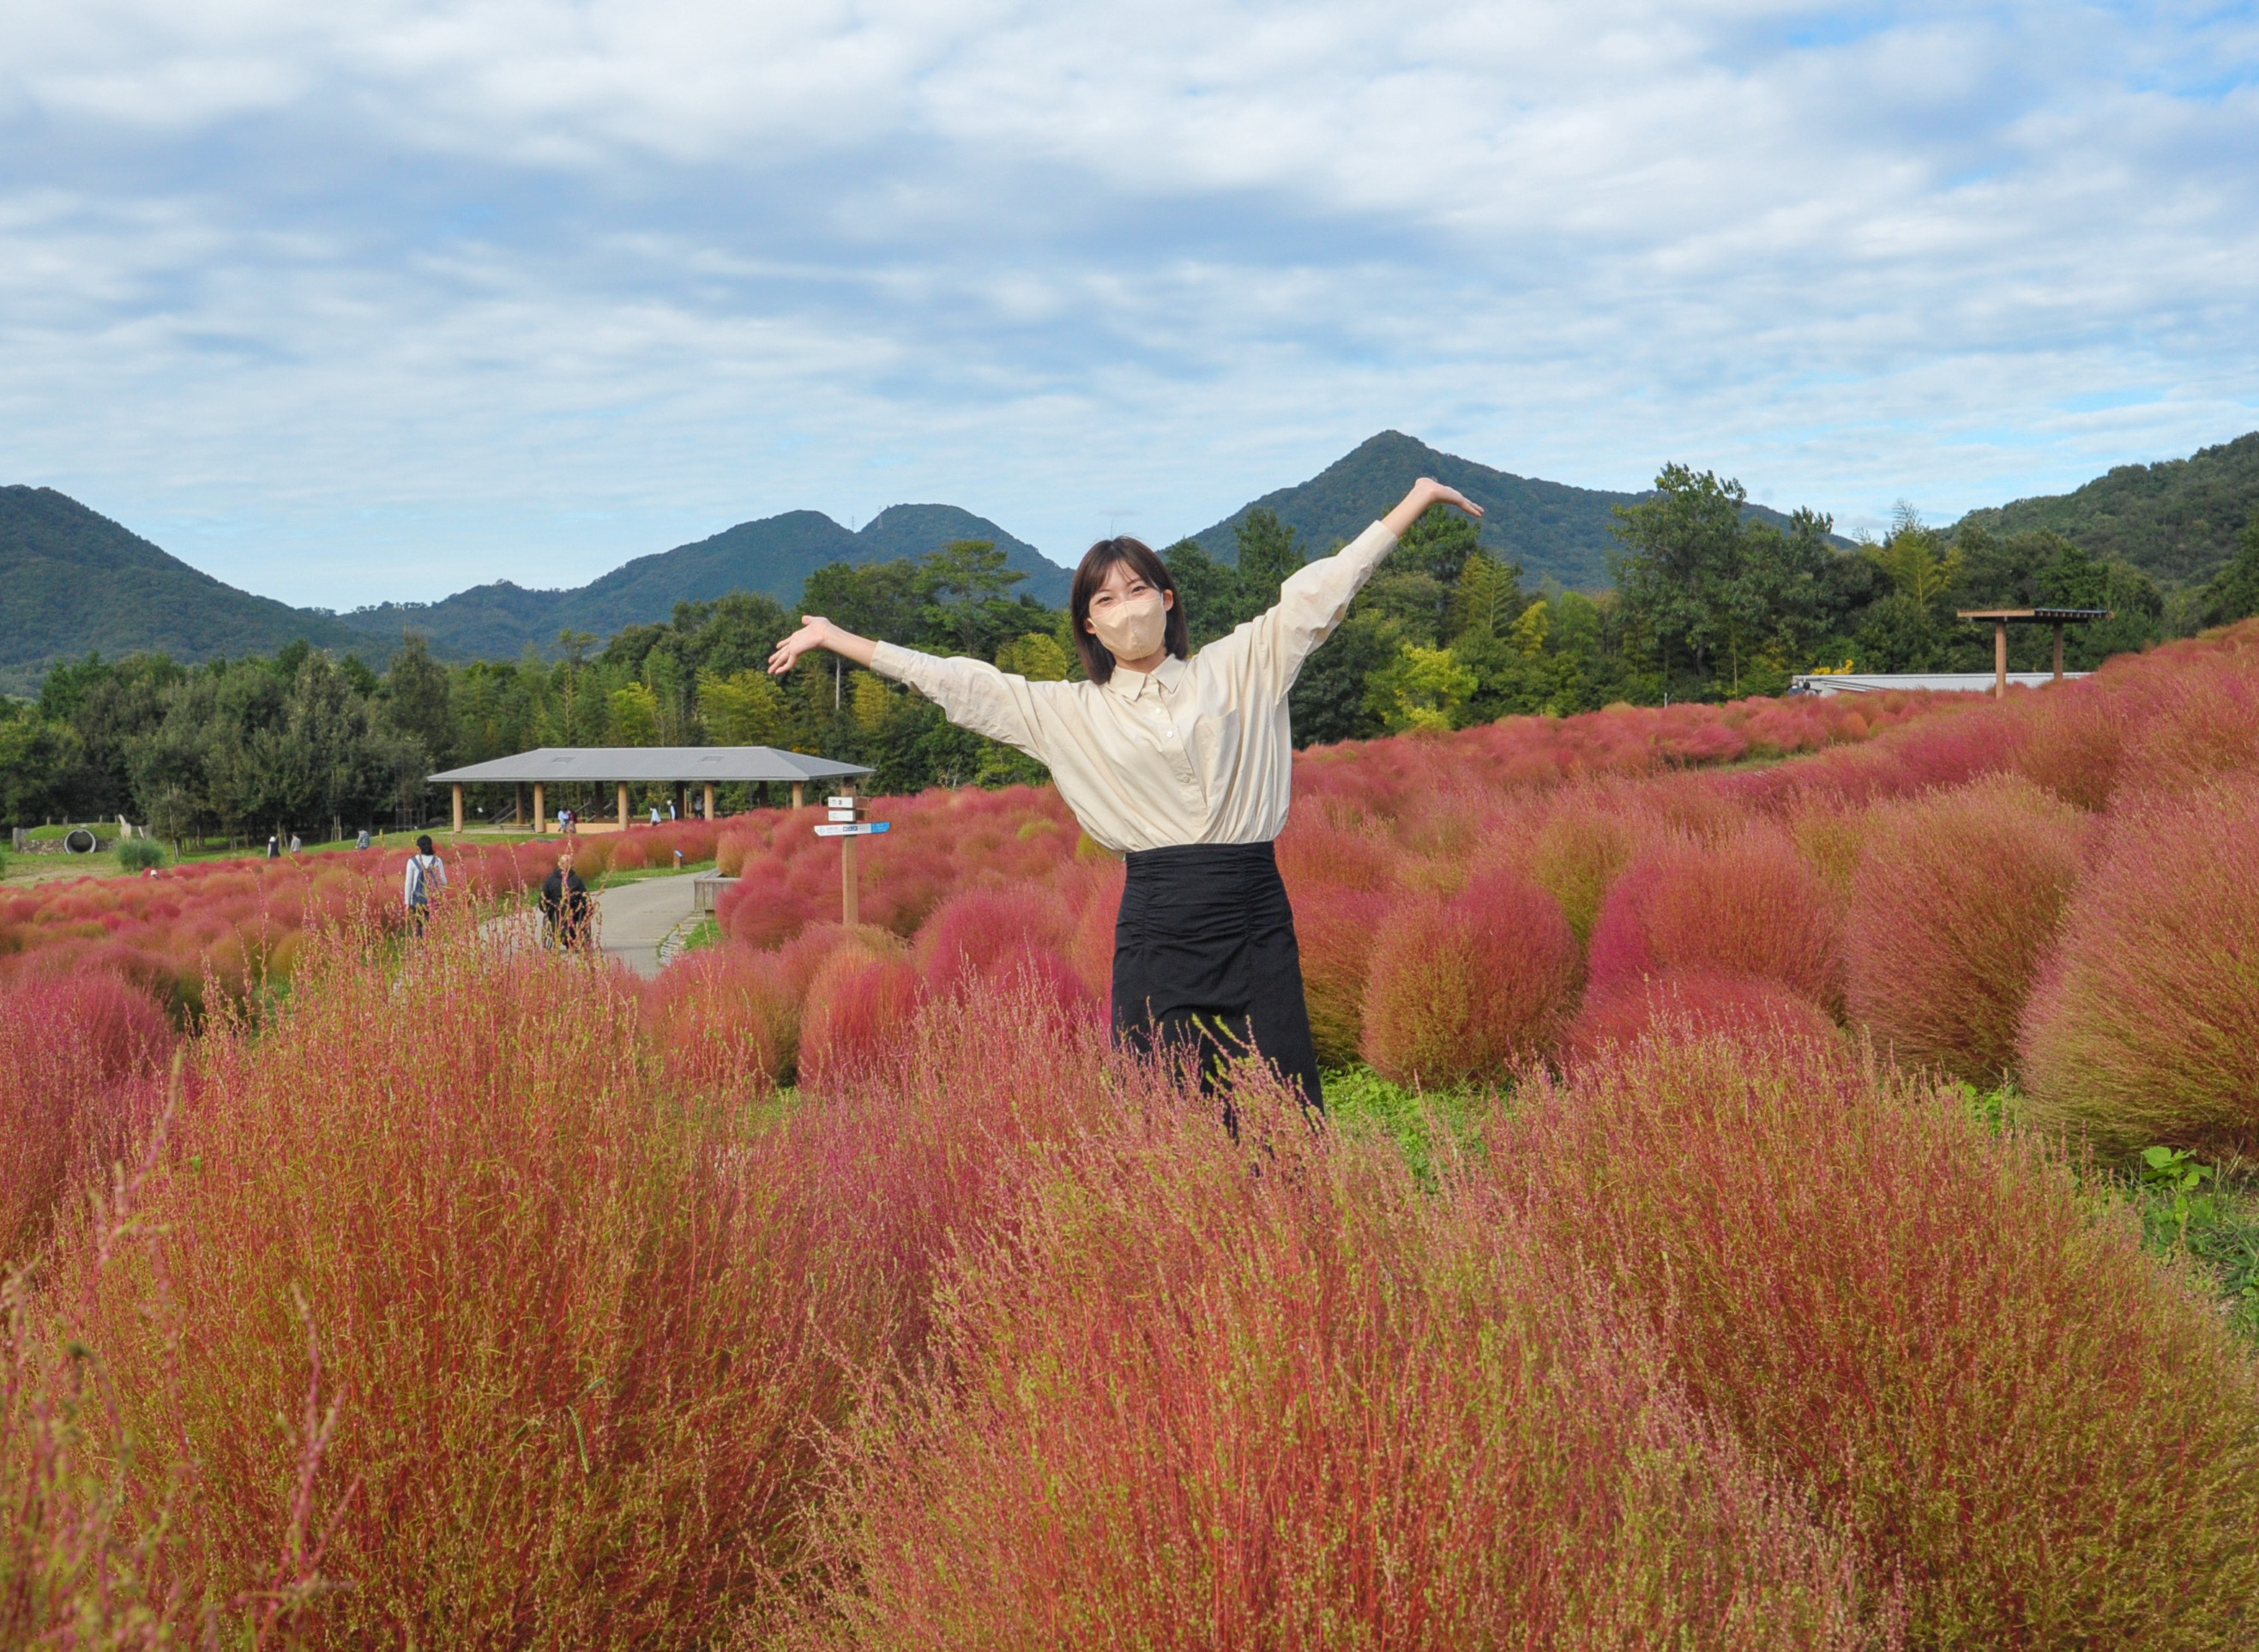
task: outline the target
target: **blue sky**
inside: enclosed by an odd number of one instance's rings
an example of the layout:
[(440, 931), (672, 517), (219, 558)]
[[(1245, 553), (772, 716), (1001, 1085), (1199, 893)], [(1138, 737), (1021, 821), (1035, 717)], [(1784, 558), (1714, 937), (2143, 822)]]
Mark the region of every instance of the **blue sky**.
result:
[(988, 0), (300, 4), (274, 0), (0, 0), (0, 480), (59, 487), (234, 584), (305, 604), (434, 598), (489, 578), (560, 586), (741, 520), (805, 507), (856, 523), (901, 500), (965, 504), (1066, 560), (1108, 530), (1168, 541), (1394, 427), (1503, 469), (1591, 486), (1635, 488), (1671, 459), (1739, 475), (1757, 498), (1878, 526), (1901, 498), (1936, 520), (2259, 428), (2259, 13), (2248, 6), (1328, 4), (1030, 5)]

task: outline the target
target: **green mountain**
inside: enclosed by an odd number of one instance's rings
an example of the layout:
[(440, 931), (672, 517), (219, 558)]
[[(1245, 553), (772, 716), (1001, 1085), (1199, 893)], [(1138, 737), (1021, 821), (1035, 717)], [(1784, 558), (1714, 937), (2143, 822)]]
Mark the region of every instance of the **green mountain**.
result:
[(112, 657), (139, 652), (162, 652), (186, 660), (270, 652), (300, 637), (328, 648), (366, 647), (366, 637), (337, 619), (240, 591), (190, 566), (114, 522), (52, 488), (0, 486), (0, 692), (28, 693), (55, 662), (96, 651)]
[(1056, 606), (1065, 603), (1070, 574), (993, 523), (951, 505), (893, 505), (855, 533), (818, 512), (802, 510), (739, 524), (707, 539), (633, 559), (583, 587), (532, 591), (504, 580), (476, 587), (430, 604), (388, 603), (339, 616), (341, 621), (371, 636), (396, 638), (407, 628), (428, 637), (436, 652), (458, 657), (508, 658), (531, 644), (545, 652), (554, 648), (559, 631), (570, 629), (604, 637), (627, 625), (666, 619), (678, 602), (711, 601), (736, 589), (762, 592), (790, 605), (812, 571), (837, 560), (859, 564), (923, 555), (955, 539), (990, 539), (1007, 553), (1008, 565), (1030, 576), (1016, 587)]
[(2220, 445), (2200, 449), (2188, 459), (2119, 466), (2068, 495), (2035, 497), (1970, 512), (1957, 526), (1981, 526), (1997, 533), (2043, 528), (2059, 532), (2094, 556), (2120, 558), (2171, 586), (2205, 582), (2233, 557), (2237, 537), (2259, 509), (2259, 431)]
[[(1193, 536), (1213, 558), (1236, 562), (1235, 530), (1251, 509), (1268, 509), (1300, 533), (1306, 555), (1321, 555), (1355, 536), (1395, 504), (1421, 476), (1431, 476), (1458, 489), (1485, 509), (1479, 542), (1495, 553), (1519, 564), (1533, 581), (1549, 577), (1571, 588), (1595, 591), (1612, 584), (1607, 559), (1618, 544), (1609, 531), (1615, 507), (1639, 502), (1647, 494), (1592, 489), (1515, 475), (1436, 449), (1393, 430), (1371, 438), (1312, 479), (1254, 500), (1229, 517)], [(1750, 505), (1748, 516), (1785, 526), (1786, 516), (1768, 508)]]

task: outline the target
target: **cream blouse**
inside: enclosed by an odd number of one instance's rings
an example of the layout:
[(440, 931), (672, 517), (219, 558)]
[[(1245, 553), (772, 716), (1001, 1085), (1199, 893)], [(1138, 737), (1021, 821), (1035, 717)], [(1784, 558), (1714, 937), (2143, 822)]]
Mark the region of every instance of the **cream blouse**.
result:
[(1020, 749), (1048, 766), (1061, 794), (1092, 838), (1118, 853), (1190, 844), (1248, 844), (1271, 841), (1285, 828), (1291, 802), (1292, 740), (1286, 697), (1307, 657), (1338, 627), (1352, 599), (1397, 542), (1378, 521), (1345, 548), (1288, 576), (1275, 607), (1182, 661), (1171, 657), (1151, 673), (1117, 669), (1107, 683), (1030, 680), (968, 657), (939, 658), (882, 642), (875, 648), (872, 668), (916, 688), (940, 705), (951, 722)]

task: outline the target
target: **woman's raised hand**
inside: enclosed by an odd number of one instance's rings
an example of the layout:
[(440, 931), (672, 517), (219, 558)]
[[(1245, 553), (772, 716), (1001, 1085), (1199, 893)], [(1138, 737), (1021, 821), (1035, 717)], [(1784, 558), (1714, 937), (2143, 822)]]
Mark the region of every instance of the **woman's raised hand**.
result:
[(767, 671), (773, 675), (782, 675), (788, 672), (802, 655), (826, 645), (833, 629), (830, 621), (821, 616), (806, 616), (799, 630), (779, 644), (767, 662)]
[(1483, 509), (1459, 491), (1433, 479), (1424, 477), (1416, 481), (1403, 501), (1383, 519), (1385, 527), (1396, 538), (1401, 538), (1433, 504), (1447, 503), (1479, 520), (1484, 516)]
[(805, 616), (801, 628), (777, 645), (766, 666), (771, 675), (786, 674), (803, 655), (816, 649), (827, 649), (861, 666), (870, 666), (876, 649), (873, 641), (844, 630), (821, 616)]

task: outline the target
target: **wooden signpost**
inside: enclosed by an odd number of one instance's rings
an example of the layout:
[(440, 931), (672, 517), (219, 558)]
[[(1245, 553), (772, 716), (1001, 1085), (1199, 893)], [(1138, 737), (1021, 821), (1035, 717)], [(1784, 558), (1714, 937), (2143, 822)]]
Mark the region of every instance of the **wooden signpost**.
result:
[(859, 922), (857, 839), (863, 837), (886, 834), (892, 822), (866, 821), (861, 799), (852, 791), (852, 781), (844, 794), (826, 798), (828, 822), (813, 828), (817, 837), (842, 839), (842, 923), (852, 928)]

